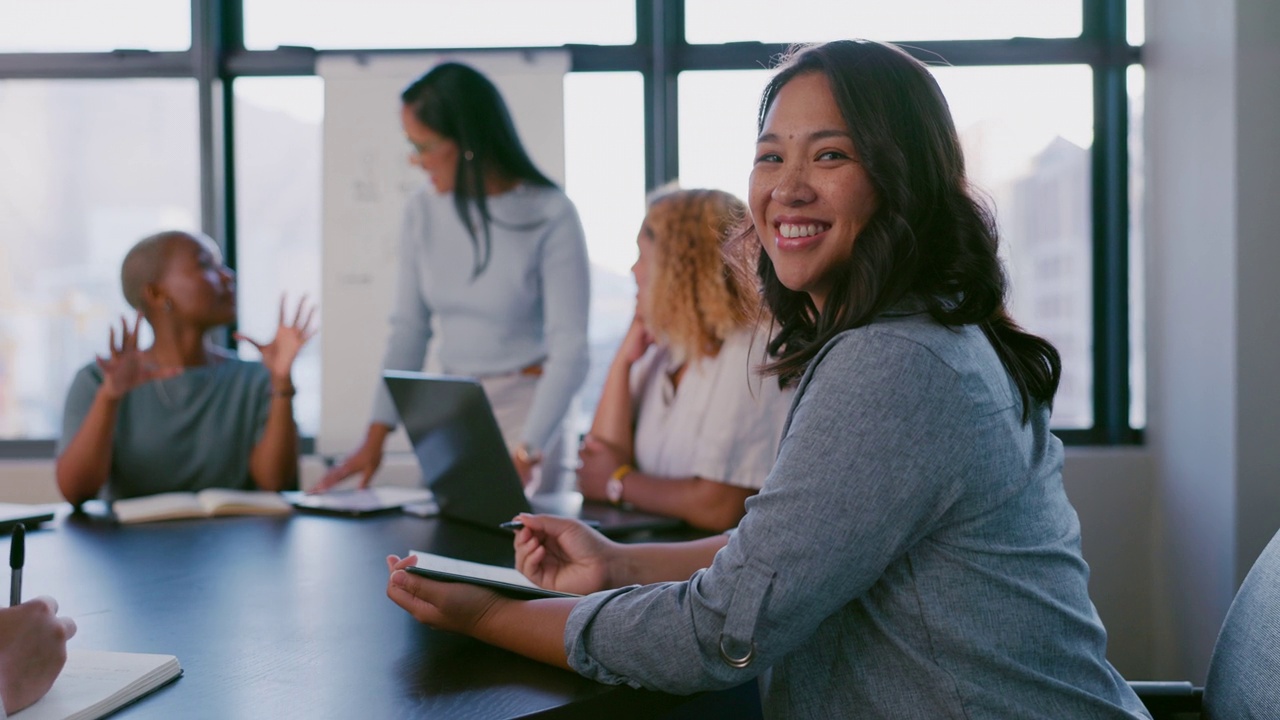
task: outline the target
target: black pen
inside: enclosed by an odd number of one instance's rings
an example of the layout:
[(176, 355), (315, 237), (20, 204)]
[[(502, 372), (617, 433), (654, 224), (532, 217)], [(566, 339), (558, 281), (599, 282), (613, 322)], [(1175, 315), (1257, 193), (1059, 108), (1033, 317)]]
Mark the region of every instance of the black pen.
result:
[(22, 571), (25, 557), (25, 527), (19, 522), (12, 532), (10, 548), (11, 583), (10, 606), (15, 606), (21, 604)]
[[(514, 520), (499, 524), (498, 528), (514, 532), (524, 528), (524, 524), (520, 521)], [(581, 522), (594, 529), (598, 529), (600, 525), (599, 521), (591, 520), (581, 520)]]

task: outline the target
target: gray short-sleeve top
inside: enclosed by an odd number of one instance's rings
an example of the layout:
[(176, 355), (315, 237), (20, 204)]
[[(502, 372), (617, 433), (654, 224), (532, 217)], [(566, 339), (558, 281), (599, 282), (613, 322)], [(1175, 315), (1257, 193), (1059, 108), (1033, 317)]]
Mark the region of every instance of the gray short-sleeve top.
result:
[[(119, 405), (112, 452), (110, 474), (101, 496), (109, 500), (173, 491), (196, 491), (212, 487), (251, 489), (255, 487), (249, 473), (249, 457), (265, 427), (271, 396), (269, 373), (261, 363), (228, 358), (207, 366), (190, 368), (174, 378), (149, 382), (129, 392)], [(102, 371), (92, 362), (77, 373), (68, 392), (57, 451), (59, 456), (80, 428), (103, 381)]]

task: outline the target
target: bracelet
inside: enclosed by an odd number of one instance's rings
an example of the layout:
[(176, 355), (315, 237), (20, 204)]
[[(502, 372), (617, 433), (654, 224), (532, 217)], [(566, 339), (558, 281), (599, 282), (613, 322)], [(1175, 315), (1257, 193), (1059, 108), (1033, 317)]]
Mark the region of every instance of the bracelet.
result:
[(294, 397), (297, 391), (295, 386), (289, 385), (288, 387), (279, 389), (272, 389), (271, 394), (272, 397), (276, 397), (288, 399)]

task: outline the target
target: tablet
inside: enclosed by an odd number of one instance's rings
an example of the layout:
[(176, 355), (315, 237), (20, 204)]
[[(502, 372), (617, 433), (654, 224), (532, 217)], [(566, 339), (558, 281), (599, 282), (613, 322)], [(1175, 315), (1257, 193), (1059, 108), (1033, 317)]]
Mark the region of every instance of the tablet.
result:
[(408, 572), (431, 579), (447, 582), (464, 582), (489, 588), (509, 597), (525, 599), (581, 597), (575, 594), (555, 591), (536, 586), (515, 569), (461, 560), (419, 551), (411, 551), (418, 559), (418, 565), (405, 568)]
[(423, 503), (431, 500), (432, 494), (424, 488), (414, 488), (394, 486), (383, 486), (363, 489), (339, 490), (316, 494), (293, 491), (281, 493), (287, 501), (300, 510), (356, 517), (399, 510), (406, 505)]

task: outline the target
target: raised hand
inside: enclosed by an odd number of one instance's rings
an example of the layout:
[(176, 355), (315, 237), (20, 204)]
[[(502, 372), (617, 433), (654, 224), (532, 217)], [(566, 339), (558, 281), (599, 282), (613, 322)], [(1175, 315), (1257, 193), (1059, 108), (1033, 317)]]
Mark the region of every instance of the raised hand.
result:
[(291, 321), (286, 321), (286, 300), (283, 295), (280, 302), (278, 327), (275, 336), (270, 343), (264, 344), (254, 340), (240, 333), (233, 335), (236, 339), (251, 343), (261, 354), (263, 363), (274, 380), (287, 380), (290, 376), (292, 366), (302, 348), (316, 334), (312, 323), (316, 308), (314, 304), (308, 306), (305, 294), (299, 301)]
[(612, 587), (610, 569), (614, 559), (615, 544), (580, 521), (550, 516), (521, 514), (518, 518), (524, 527), (515, 533), (516, 568), (537, 585), (562, 592), (587, 594)]
[(110, 328), (110, 351), (107, 357), (97, 356), (96, 361), (103, 374), (102, 390), (112, 399), (118, 400), (135, 388), (150, 381), (176, 376), (183, 371), (183, 367), (160, 367), (138, 348), (138, 333), (143, 315), (139, 312), (131, 329), (126, 318), (122, 316), (119, 343), (115, 327)]

